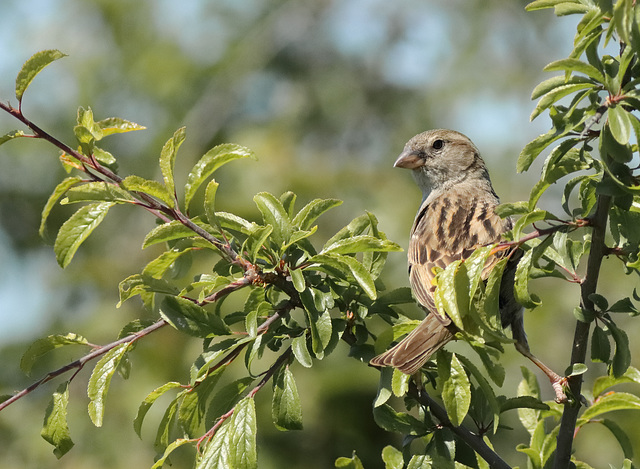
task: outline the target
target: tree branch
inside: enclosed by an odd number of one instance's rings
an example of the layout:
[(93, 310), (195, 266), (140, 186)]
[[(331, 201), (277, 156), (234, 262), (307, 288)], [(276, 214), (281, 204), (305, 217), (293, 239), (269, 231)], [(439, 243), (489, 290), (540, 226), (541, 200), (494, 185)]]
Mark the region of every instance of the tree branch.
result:
[(434, 416), (439, 420), (442, 425), (447, 427), (487, 462), (492, 469), (511, 469), (511, 466), (504, 461), (494, 450), (490, 448), (480, 436), (473, 433), (464, 426), (454, 426), (449, 419), (447, 415), (446, 410), (435, 401), (425, 392), (420, 392), (415, 384), (412, 380), (409, 385), (409, 394), (424, 406), (428, 406)]
[(168, 324), (164, 319), (160, 319), (151, 325), (135, 333), (96, 349), (81, 358), (45, 375), (45, 376), (31, 385), (0, 404), (0, 412), (14, 402), (27, 395), (45, 383), (71, 370), (75, 369), (79, 370), (83, 368), (86, 363), (108, 352), (117, 346), (128, 343), (132, 343), (149, 334), (163, 327)]
[[(602, 260), (607, 253), (607, 247), (605, 243), (605, 237), (609, 210), (611, 203), (611, 197), (600, 193), (598, 197), (596, 210), (591, 220), (593, 228), (591, 244), (587, 265), (586, 275), (581, 287), (581, 307), (586, 310), (593, 311), (595, 306), (588, 296), (596, 292)], [(583, 379), (581, 375), (575, 375), (568, 378), (569, 385), (571, 392), (576, 398), (576, 404), (565, 404), (558, 435), (554, 464), (554, 469), (565, 469), (569, 467), (575, 427), (580, 407), (580, 397)], [(576, 321), (571, 357), (571, 365), (585, 362), (590, 329), (590, 323)], [(605, 172), (603, 179), (608, 177)]]

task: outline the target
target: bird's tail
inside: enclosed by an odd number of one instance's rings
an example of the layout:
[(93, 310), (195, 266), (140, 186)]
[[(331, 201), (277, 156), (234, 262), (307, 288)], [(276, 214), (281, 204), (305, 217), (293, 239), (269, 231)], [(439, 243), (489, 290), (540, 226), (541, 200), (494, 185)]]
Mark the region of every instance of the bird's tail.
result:
[(413, 374), (417, 371), (428, 361), (432, 354), (454, 338), (454, 333), (448, 329), (440, 318), (437, 313), (430, 313), (409, 335), (392, 348), (382, 354), (375, 357), (370, 361), (370, 364), (377, 367), (390, 366), (398, 369), (402, 372), (409, 375)]

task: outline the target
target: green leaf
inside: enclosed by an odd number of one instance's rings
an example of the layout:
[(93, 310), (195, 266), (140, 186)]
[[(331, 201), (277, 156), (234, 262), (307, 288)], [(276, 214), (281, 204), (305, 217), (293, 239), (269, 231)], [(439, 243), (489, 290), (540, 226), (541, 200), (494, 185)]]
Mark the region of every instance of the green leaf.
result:
[(57, 348), (68, 345), (89, 345), (87, 340), (83, 337), (74, 333), (68, 333), (64, 335), (60, 334), (50, 335), (48, 337), (39, 339), (30, 345), (23, 355), (20, 363), (20, 367), (25, 374), (29, 375), (34, 363), (42, 356), (51, 351)]
[(176, 329), (187, 334), (197, 337), (207, 337), (230, 334), (230, 332), (227, 326), (217, 314), (208, 311), (189, 300), (176, 296), (165, 296), (160, 307), (160, 315), (171, 325)]
[(554, 7), (560, 4), (565, 3), (577, 3), (577, 0), (536, 0), (526, 5), (525, 10), (528, 11), (532, 11), (549, 8)]
[(304, 367), (309, 368), (313, 366), (312, 358), (307, 346), (307, 340), (306, 335), (302, 335), (297, 337), (292, 340), (292, 350), (297, 361)]
[(302, 269), (290, 269), (289, 271), (294, 287), (298, 292), (303, 292), (306, 288), (306, 284), (304, 276)]
[(449, 264), (445, 270), (440, 272), (436, 277), (438, 285), (434, 294), (434, 299), (438, 310), (438, 314), (446, 314), (454, 323), (458, 327), (464, 330), (463, 318), (469, 313), (469, 300), (467, 292), (466, 277), (466, 268), (459, 259)]
[(627, 434), (615, 421), (606, 418), (598, 421), (598, 422), (607, 428), (611, 432), (618, 442), (624, 454), (624, 458), (633, 459), (633, 446), (629, 437)]
[(425, 433), (427, 429), (424, 423), (409, 414), (396, 412), (393, 408), (386, 404), (374, 407), (373, 412), (374, 419), (377, 425), (387, 431), (410, 435), (419, 435)]
[(149, 393), (139, 406), (137, 414), (133, 422), (133, 426), (136, 433), (142, 439), (141, 433), (142, 425), (145, 417), (154, 402), (165, 393), (170, 390), (181, 387), (181, 383), (177, 382), (168, 382)]
[(155, 462), (151, 469), (158, 469), (162, 468), (166, 460), (174, 450), (181, 446), (185, 444), (194, 444), (194, 441), (190, 439), (186, 439), (178, 439), (172, 442), (166, 447), (164, 452), (162, 456)]
[(165, 411), (158, 426), (154, 446), (158, 452), (163, 451), (168, 447), (171, 433), (174, 427), (176, 415), (178, 408), (178, 398), (174, 398)]
[(64, 268), (70, 263), (77, 250), (80, 246), (98, 225), (102, 222), (108, 211), (115, 204), (112, 202), (100, 202), (87, 205), (82, 207), (71, 216), (61, 227), (56, 238), (54, 246), (54, 251), (59, 265)]
[[(466, 373), (461, 363), (456, 354), (446, 354), (441, 352), (438, 361), (438, 372), (439, 378), (443, 381), (442, 386), (442, 400), (448, 416), (451, 422), (455, 427), (460, 426), (468, 412), (471, 400), (471, 394), (470, 383)], [(444, 355), (449, 359), (447, 362), (441, 361)]]
[(558, 101), (566, 96), (587, 88), (595, 88), (597, 85), (586, 79), (584, 81), (576, 83), (568, 83), (561, 86), (558, 86), (544, 95), (538, 102), (530, 116), (530, 121), (533, 121), (537, 117), (545, 110), (549, 108)]
[(336, 459), (335, 464), (335, 468), (340, 469), (365, 469), (361, 461), (354, 451), (352, 458), (340, 457)]
[(228, 384), (218, 391), (212, 400), (207, 415), (207, 419), (206, 421), (207, 427), (212, 426), (219, 417), (231, 410), (236, 403), (239, 402), (247, 388), (254, 380), (250, 375)]
[(640, 397), (628, 393), (620, 392), (612, 392), (612, 393), (599, 397), (593, 405), (586, 409), (580, 417), (579, 422), (585, 423), (590, 420), (602, 414), (618, 410), (640, 410)]
[(113, 375), (132, 345), (131, 343), (126, 343), (115, 347), (104, 355), (98, 362), (94, 368), (89, 380), (87, 393), (90, 400), (88, 411), (90, 418), (96, 427), (101, 427), (103, 422), (105, 401)]
[(391, 387), (393, 394), (397, 397), (403, 397), (407, 393), (411, 376), (406, 374), (395, 368), (393, 368), (393, 371), (391, 383)]
[(66, 193), (66, 197), (61, 202), (62, 205), (73, 203), (91, 201), (105, 201), (117, 203), (131, 202), (135, 199), (125, 190), (114, 184), (111, 184), (100, 181), (94, 181), (71, 187)]
[(121, 183), (124, 188), (129, 191), (145, 193), (163, 202), (171, 208), (175, 207), (175, 200), (173, 194), (169, 191), (165, 185), (158, 181), (146, 179), (136, 175), (132, 175), (125, 178)]
[[(493, 389), (487, 380), (477, 367), (472, 362), (462, 355), (457, 355), (455, 356), (471, 374), (480, 387), (485, 398), (494, 415), (493, 419), (494, 435), (498, 429), (500, 413), (502, 412), (500, 404), (498, 402), (497, 398)], [(471, 401), (471, 396), (469, 393), (469, 401)]]
[(105, 136), (120, 133), (124, 133), (132, 131), (143, 130), (147, 128), (145, 127), (130, 121), (120, 118), (116, 117), (112, 117), (101, 120), (95, 123), (101, 128), (104, 137)]
[(593, 331), (591, 341), (591, 360), (595, 362), (608, 363), (611, 355), (611, 346), (607, 333), (597, 324)]
[(555, 61), (544, 67), (543, 71), (561, 71), (582, 73), (586, 75), (600, 83), (604, 83), (604, 75), (594, 66), (576, 59), (570, 58)]
[(274, 378), (273, 383), (272, 414), (272, 419), (277, 429), (282, 431), (291, 430), (300, 430), (303, 428), (302, 421), (302, 410), (297, 388), (292, 374), (288, 366), (281, 368)]
[(404, 463), (402, 452), (392, 446), (388, 445), (383, 448), (382, 453), (382, 459), (385, 464), (385, 469), (403, 469)]
[(262, 192), (254, 195), (254, 200), (263, 217), (264, 223), (273, 227), (273, 231), (271, 237), (279, 248), (288, 243), (293, 232), (293, 228), (289, 216), (281, 202), (274, 196), (266, 192)]
[(609, 388), (618, 384), (634, 382), (640, 384), (640, 372), (631, 365), (623, 376), (617, 377), (609, 375), (599, 377), (595, 380), (592, 393), (594, 397), (597, 397), (604, 393)]
[(326, 245), (323, 249), (320, 254), (326, 254), (330, 253), (335, 254), (351, 254), (361, 252), (367, 252), (372, 251), (379, 252), (402, 251), (402, 248), (397, 244), (391, 241), (381, 239), (367, 235), (358, 235), (352, 237), (338, 240)]
[(551, 129), (548, 133), (540, 135), (525, 146), (519, 155), (516, 168), (518, 173), (526, 171), (541, 152), (554, 141), (561, 137), (563, 133), (556, 132), (556, 129)]
[[(146, 236), (143, 242), (143, 249), (155, 244), (183, 238), (199, 237), (199, 235), (190, 228), (186, 226), (179, 221), (175, 220), (158, 226), (149, 232)], [(194, 217), (191, 221), (209, 233), (214, 233), (214, 229), (209, 225)]]
[(628, 337), (625, 331), (617, 327), (613, 322), (609, 321), (607, 324), (614, 340), (616, 346), (611, 366), (611, 372), (614, 377), (620, 377), (626, 372), (631, 362), (631, 355)]
[(214, 173), (221, 166), (231, 161), (242, 158), (250, 157), (255, 159), (254, 153), (250, 150), (244, 147), (233, 144), (223, 144), (217, 146), (210, 150), (196, 163), (188, 176), (185, 188), (185, 206), (188, 211), (192, 199), (198, 189), (206, 179)]
[(338, 258), (339, 262), (346, 264), (348, 266), (351, 273), (360, 286), (370, 299), (375, 300), (377, 295), (374, 279), (371, 275), (365, 268), (356, 258), (347, 256), (339, 256)]
[(15, 89), (17, 101), (21, 102), (24, 93), (34, 78), (39, 73), (48, 65), (54, 61), (67, 56), (58, 50), (45, 50), (36, 53), (25, 62), (17, 76)]
[(632, 119), (636, 119), (632, 115), (621, 106), (617, 105), (608, 108), (608, 121), (612, 136), (614, 137), (616, 141), (622, 145), (627, 145), (630, 139), (632, 130)]
[(195, 438), (200, 430), (204, 419), (209, 397), (214, 388), (225, 370), (223, 366), (208, 375), (202, 380), (197, 382), (189, 389), (184, 391), (178, 412), (178, 423), (180, 427), (188, 437)]
[[(517, 391), (518, 397), (525, 396), (530, 396), (537, 400), (540, 398), (540, 388), (537, 380), (534, 374), (525, 367), (521, 367), (521, 371), (523, 375), (523, 380), (519, 383)], [(538, 424), (540, 414), (540, 410), (532, 408), (518, 408), (518, 416), (525, 429), (533, 436)]]
[(215, 207), (215, 200), (217, 192), (219, 185), (215, 180), (211, 180), (207, 185), (205, 191), (205, 195), (204, 206), (205, 214), (210, 225), (215, 226), (218, 224), (216, 216)]
[(231, 426), (227, 420), (216, 432), (213, 438), (205, 446), (196, 456), (196, 460), (195, 469), (220, 469), (224, 468), (235, 469), (243, 469), (239, 467), (231, 466), (229, 460)]
[(41, 431), (41, 437), (54, 446), (54, 454), (59, 459), (67, 453), (74, 445), (70, 435), (67, 419), (67, 408), (69, 396), (68, 387), (69, 383), (68, 381), (61, 384), (54, 393), (45, 414), (43, 427)]
[(431, 456), (427, 455), (415, 455), (411, 457), (407, 469), (432, 469), (433, 466)]
[(235, 407), (233, 415), (229, 421), (229, 468), (248, 469), (257, 468), (256, 429), (255, 403), (252, 398), (248, 397), (239, 402)]
[(527, 409), (544, 410), (548, 410), (551, 408), (539, 399), (535, 397), (527, 395), (523, 395), (521, 396), (507, 399), (502, 402), (500, 406), (500, 413), (506, 412), (506, 411), (514, 409)]
[(312, 344), (312, 349), (317, 358), (323, 358), (323, 352), (331, 340), (332, 328), (331, 316), (329, 310), (331, 306), (327, 301), (327, 295), (313, 288), (309, 288), (299, 294), (307, 314), (307, 318), (311, 332)]
[(528, 285), (529, 281), (529, 273), (532, 267), (532, 262), (533, 248), (524, 254), (517, 267), (515, 277), (515, 286), (514, 291), (517, 301), (526, 308), (534, 308), (542, 303), (536, 295), (529, 293)]
[(20, 130), (14, 130), (7, 133), (2, 136), (0, 136), (0, 145), (1, 145), (15, 138), (24, 137), (25, 135), (24, 131)]
[(184, 141), (186, 136), (186, 127), (180, 127), (174, 134), (165, 144), (162, 149), (159, 161), (160, 167), (167, 190), (171, 195), (175, 194), (174, 167), (178, 150)]
[(338, 199), (315, 199), (309, 203), (298, 212), (292, 220), (292, 224), (302, 230), (309, 230), (317, 219), (319, 217), (327, 211), (344, 203)]

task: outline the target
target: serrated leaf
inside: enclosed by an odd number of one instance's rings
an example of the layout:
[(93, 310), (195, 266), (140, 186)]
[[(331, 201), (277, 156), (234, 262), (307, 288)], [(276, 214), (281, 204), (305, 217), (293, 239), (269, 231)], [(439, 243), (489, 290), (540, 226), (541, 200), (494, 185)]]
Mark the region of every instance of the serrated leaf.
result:
[(56, 255), (56, 259), (61, 267), (65, 268), (71, 261), (77, 250), (80, 246), (98, 225), (102, 222), (108, 211), (115, 204), (112, 202), (100, 202), (87, 205), (82, 207), (71, 216), (61, 227), (56, 238), (54, 245), (54, 251)]
[(165, 393), (170, 390), (181, 387), (181, 383), (177, 382), (168, 382), (149, 393), (139, 406), (137, 414), (133, 422), (134, 430), (139, 437), (142, 438), (141, 434), (142, 426), (145, 417), (154, 402)]
[(218, 391), (212, 400), (206, 416), (207, 417), (206, 422), (207, 426), (212, 426), (218, 418), (232, 409), (235, 404), (239, 402), (247, 388), (255, 379), (250, 376), (246, 376), (226, 385)]
[(284, 366), (277, 374), (274, 378), (273, 385), (272, 412), (272, 418), (276, 428), (283, 431), (292, 430), (300, 430), (303, 428), (302, 421), (302, 410), (297, 388), (292, 374), (288, 366)]
[(198, 189), (207, 178), (223, 165), (234, 160), (249, 157), (255, 159), (255, 154), (247, 148), (233, 144), (223, 144), (217, 146), (210, 150), (196, 163), (188, 176), (185, 186), (185, 206), (188, 211), (192, 199)]
[(628, 393), (620, 392), (613, 392), (611, 393), (600, 397), (593, 405), (586, 409), (580, 417), (580, 420), (588, 421), (602, 414), (618, 410), (640, 410), (640, 397)]
[(561, 71), (582, 73), (597, 81), (599, 83), (603, 83), (604, 77), (600, 71), (594, 66), (576, 59), (570, 58), (555, 61), (544, 67), (543, 71)]
[(256, 431), (255, 401), (251, 398), (247, 397), (239, 402), (236, 406), (233, 415), (228, 424), (230, 429), (229, 438), (229, 468), (248, 469), (257, 468)]
[(14, 130), (7, 133), (2, 136), (0, 136), (0, 145), (1, 145), (15, 138), (24, 137), (25, 135), (24, 131), (20, 130)]
[(338, 240), (326, 245), (323, 249), (320, 254), (326, 254), (330, 253), (335, 254), (350, 254), (373, 251), (378, 252), (402, 251), (402, 248), (397, 244), (391, 241), (381, 239), (367, 235), (358, 235), (351, 237)]
[[(471, 401), (471, 394), (470, 383), (462, 364), (456, 354), (448, 354), (440, 353), (438, 361), (438, 370), (439, 378), (443, 380), (442, 387), (442, 399), (447, 415), (454, 426), (460, 426), (468, 412)], [(439, 360), (445, 355), (449, 360), (446, 365)], [(440, 372), (446, 369), (444, 373)]]
[(58, 50), (44, 50), (36, 53), (25, 62), (17, 76), (15, 89), (17, 101), (21, 102), (24, 93), (34, 78), (39, 73), (48, 65), (54, 61), (67, 56)]
[(49, 443), (54, 446), (54, 454), (59, 459), (67, 453), (74, 445), (70, 435), (67, 419), (67, 408), (69, 396), (68, 388), (69, 382), (63, 382), (54, 393), (45, 414), (43, 427), (41, 431), (42, 438)]
[(178, 150), (186, 138), (186, 127), (178, 128), (173, 135), (165, 144), (162, 149), (159, 161), (159, 163), (167, 191), (171, 194), (175, 194), (174, 167)]
[(132, 131), (143, 130), (147, 128), (140, 125), (122, 118), (112, 117), (101, 120), (95, 123), (102, 129), (103, 136), (106, 136), (119, 133), (124, 133)]
[[(165, 223), (156, 227), (147, 234), (143, 242), (143, 249), (155, 244), (172, 240), (199, 236), (198, 234), (177, 220), (167, 223)], [(209, 225), (196, 218), (190, 220), (209, 233), (213, 233), (214, 229)]]
[(117, 203), (131, 202), (135, 199), (125, 190), (114, 184), (111, 184), (100, 181), (93, 181), (72, 187), (67, 190), (65, 199), (61, 201), (61, 205), (72, 203), (92, 201), (105, 201)]
[(218, 315), (210, 312), (192, 302), (184, 298), (176, 296), (165, 296), (160, 307), (160, 315), (171, 325), (176, 329), (187, 334), (197, 337), (208, 337), (229, 334), (229, 329)]
[(276, 246), (281, 247), (288, 244), (293, 231), (293, 227), (288, 214), (279, 200), (271, 194), (266, 192), (262, 192), (254, 195), (254, 201), (262, 214), (265, 225), (270, 225), (273, 229), (271, 236)]
[(175, 207), (175, 200), (172, 194), (165, 185), (158, 181), (146, 179), (136, 175), (132, 175), (126, 177), (121, 183), (123, 187), (129, 191), (145, 193), (163, 202), (172, 208)]
[(338, 199), (315, 199), (309, 203), (298, 212), (292, 220), (292, 224), (302, 230), (309, 230), (317, 219), (323, 214), (329, 210), (342, 204), (343, 202)]
[(89, 380), (87, 392), (90, 402), (88, 408), (89, 416), (96, 427), (101, 427), (103, 422), (105, 401), (110, 385), (111, 380), (120, 363), (132, 345), (131, 343), (125, 343), (114, 348), (105, 354), (98, 362), (94, 368)]
[(50, 335), (47, 337), (39, 339), (30, 345), (23, 355), (20, 363), (20, 367), (25, 374), (29, 375), (34, 363), (36, 362), (38, 358), (51, 351), (57, 348), (68, 345), (88, 345), (87, 339), (75, 333), (68, 333), (63, 335), (61, 334)]
[(223, 366), (208, 375), (202, 380), (196, 383), (182, 395), (182, 400), (181, 400), (177, 416), (179, 426), (183, 430), (185, 434), (191, 438), (195, 438), (201, 427), (205, 417), (209, 396), (218, 382), (225, 369)]

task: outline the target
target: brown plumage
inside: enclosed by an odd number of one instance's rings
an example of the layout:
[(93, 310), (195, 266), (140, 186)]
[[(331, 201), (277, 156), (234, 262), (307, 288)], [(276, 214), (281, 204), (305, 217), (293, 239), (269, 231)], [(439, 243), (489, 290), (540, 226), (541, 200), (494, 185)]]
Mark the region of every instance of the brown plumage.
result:
[[(476, 248), (501, 241), (503, 233), (513, 228), (511, 220), (501, 218), (494, 212), (499, 200), (494, 191), (484, 162), (474, 144), (465, 136), (455, 131), (438, 129), (419, 134), (409, 141), (393, 166), (411, 170), (423, 194), (423, 199), (411, 231), (408, 254), (410, 284), (415, 297), (427, 314), (426, 318), (405, 338), (389, 350), (371, 360), (373, 366), (392, 366), (407, 374), (412, 374), (419, 370), (434, 352), (453, 339), (456, 329), (449, 318), (442, 317), (436, 309), (433, 297), (435, 289), (433, 267), (444, 268), (454, 261), (467, 258)], [(513, 291), (515, 269), (519, 252), (508, 263), (502, 278), (499, 303), (503, 327), (510, 326), (519, 351), (536, 363), (550, 378), (559, 400), (566, 399), (562, 393), (561, 378), (530, 354), (523, 326), (522, 307), (515, 299)], [(484, 280), (503, 252), (488, 259), (483, 272)]]

